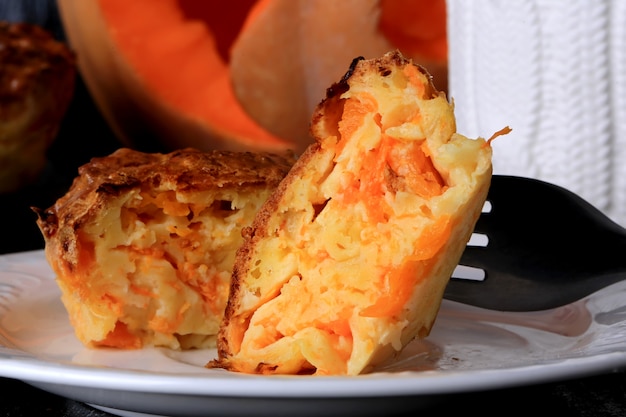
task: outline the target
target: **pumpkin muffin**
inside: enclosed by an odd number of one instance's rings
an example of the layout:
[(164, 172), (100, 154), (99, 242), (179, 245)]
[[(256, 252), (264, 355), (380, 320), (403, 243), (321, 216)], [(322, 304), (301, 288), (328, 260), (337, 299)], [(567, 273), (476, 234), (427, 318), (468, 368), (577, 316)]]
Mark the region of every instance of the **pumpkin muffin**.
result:
[(35, 181), (46, 165), (46, 153), (56, 136), (65, 113), (73, 96), (76, 71), (75, 57), (72, 51), (63, 43), (54, 39), (50, 33), (35, 24), (0, 22), (0, 193), (12, 192)]
[(165, 154), (150, 154), (121, 148), (109, 156), (93, 159), (79, 169), (79, 174), (69, 191), (46, 211), (38, 210), (38, 224), (45, 238), (47, 259), (55, 272), (64, 303), (78, 339), (89, 347), (138, 348), (149, 345), (181, 349), (213, 346), (227, 300), (234, 255), (242, 241), (241, 229), (249, 224), (259, 208), (293, 164), (293, 157), (262, 153), (245, 153), (221, 151), (205, 152), (187, 149)]
[(313, 115), (311, 131), (316, 140), (303, 154), (260, 211), (251, 226), (244, 230), (245, 240), (236, 257), (230, 297), (218, 341), (218, 358), (207, 365), (239, 372), (271, 374), (361, 374), (396, 353), (415, 337), (427, 337), (433, 325), (448, 281), (468, 241), (485, 200), (491, 179), (491, 148), (488, 140), (467, 138), (457, 133), (452, 105), (434, 87), (427, 72), (395, 51), (373, 60), (356, 59), (341, 81), (331, 86)]

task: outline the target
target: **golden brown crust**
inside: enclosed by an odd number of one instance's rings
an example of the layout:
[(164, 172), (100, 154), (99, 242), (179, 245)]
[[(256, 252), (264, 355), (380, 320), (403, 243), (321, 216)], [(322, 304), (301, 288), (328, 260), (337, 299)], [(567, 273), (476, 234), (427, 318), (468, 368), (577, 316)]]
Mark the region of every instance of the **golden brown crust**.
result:
[[(282, 155), (267, 153), (221, 151), (204, 152), (189, 148), (165, 154), (140, 152), (127, 148), (122, 148), (107, 156), (95, 158), (79, 168), (79, 174), (75, 179), (69, 191), (47, 210), (36, 209), (39, 217), (38, 223), (46, 239), (52, 238), (60, 228), (75, 230), (80, 228), (81, 223), (98, 214), (107, 201), (142, 184), (152, 184), (169, 183), (171, 188), (182, 191), (207, 190), (226, 187), (276, 186), (285, 175), (295, 160), (295, 156), (289, 152)], [(69, 260), (75, 258), (76, 254), (67, 254)]]
[(2, 65), (0, 69), (0, 168), (0, 192), (13, 191), (30, 182), (38, 175), (45, 163), (45, 151), (56, 136), (59, 126), (73, 95), (76, 66), (74, 54), (65, 44), (54, 39), (49, 33), (39, 26), (25, 23), (0, 22), (0, 61)]

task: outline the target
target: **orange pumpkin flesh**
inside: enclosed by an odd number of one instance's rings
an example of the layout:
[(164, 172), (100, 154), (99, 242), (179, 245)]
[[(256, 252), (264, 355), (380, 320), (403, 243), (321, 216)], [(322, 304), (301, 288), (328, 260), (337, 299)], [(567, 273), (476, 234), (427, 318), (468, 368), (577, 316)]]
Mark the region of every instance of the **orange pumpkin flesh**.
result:
[(405, 54), (427, 60), (435, 61), (441, 64), (446, 63), (448, 50), (446, 24), (446, 8), (445, 1), (439, 0), (380, 0), (380, 7), (381, 11), (379, 25), (381, 31), (388, 40)]
[[(228, 74), (228, 64), (221, 55), (228, 49), (227, 42), (218, 43), (211, 29), (217, 29), (219, 34), (227, 30), (231, 38), (222, 41), (232, 41), (245, 16), (252, 2), (233, 2), (228, 9), (225, 2), (197, 2), (174, 0), (161, 0), (157, 2), (150, 0), (99, 0), (99, 5), (112, 37), (119, 51), (128, 61), (139, 77), (158, 99), (195, 120), (204, 121), (218, 131), (223, 129), (225, 134), (252, 139), (269, 144), (281, 145), (280, 141), (261, 128), (243, 111), (233, 93)], [(203, 20), (213, 17), (209, 23)]]
[[(235, 97), (231, 85), (226, 54), (234, 37), (239, 32), (242, 21), (253, 1), (247, 0), (233, 3), (184, 0), (59, 0), (59, 7), (69, 41), (77, 52), (79, 68), (97, 103), (114, 130), (126, 144), (141, 148), (156, 144), (168, 149), (190, 146), (201, 149), (268, 150), (277, 151), (293, 147), (286, 141), (278, 138), (260, 126), (245, 113)], [(213, 29), (219, 31), (219, 37), (214, 35)]]
[(234, 41), (237, 37), (250, 10), (257, 0), (238, 0), (234, 2), (219, 1), (178, 0), (178, 4), (184, 16), (190, 19), (199, 20), (207, 24), (215, 38), (217, 51), (223, 62), (229, 62), (230, 48)]

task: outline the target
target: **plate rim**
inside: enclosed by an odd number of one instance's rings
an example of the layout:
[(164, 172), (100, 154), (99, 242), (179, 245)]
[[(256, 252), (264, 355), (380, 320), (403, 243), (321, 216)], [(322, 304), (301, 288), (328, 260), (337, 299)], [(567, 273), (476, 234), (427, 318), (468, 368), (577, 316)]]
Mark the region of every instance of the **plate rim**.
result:
[(20, 358), (8, 359), (0, 358), (0, 376), (32, 383), (56, 384), (112, 391), (126, 391), (159, 394), (232, 397), (305, 398), (323, 398), (413, 396), (464, 393), (545, 383), (615, 372), (626, 368), (626, 352), (610, 352), (599, 355), (531, 365), (499, 369), (448, 371), (422, 371), (384, 372), (355, 376), (333, 376), (245, 375), (227, 376), (214, 374), (220, 370), (207, 370), (212, 374), (165, 374), (131, 370), (60, 364), (35, 358), (24, 360)]
[[(261, 397), (270, 398), (347, 398), (413, 396), (464, 393), (552, 382), (619, 371), (626, 368), (626, 345), (622, 351), (611, 351), (593, 355), (511, 367), (468, 370), (434, 370), (391, 372), (379, 372), (355, 376), (326, 376), (254, 375), (236, 374), (223, 370), (207, 369), (207, 374), (183, 373), (166, 373), (66, 363), (47, 359), (17, 348), (3, 347), (0, 343), (0, 377), (12, 378), (35, 384), (59, 384), (91, 389), (177, 395), (214, 396), (237, 398)], [(0, 261), (17, 262), (45, 262), (44, 249), (0, 255)], [(0, 262), (0, 273), (6, 272)]]

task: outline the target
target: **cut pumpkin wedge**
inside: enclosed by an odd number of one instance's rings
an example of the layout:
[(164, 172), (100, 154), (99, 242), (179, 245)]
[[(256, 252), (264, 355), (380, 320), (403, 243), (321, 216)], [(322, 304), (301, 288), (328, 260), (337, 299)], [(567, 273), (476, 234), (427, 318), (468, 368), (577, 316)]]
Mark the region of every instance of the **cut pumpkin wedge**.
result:
[[(293, 147), (290, 143), (273, 135), (248, 116), (236, 99), (231, 84), (228, 66), (224, 54), (235, 33), (233, 28), (225, 40), (216, 38), (212, 26), (220, 22), (217, 30), (224, 31), (229, 27), (238, 29), (252, 2), (244, 1), (227, 6), (212, 2), (195, 2), (179, 0), (163, 0), (156, 2), (148, 0), (59, 0), (60, 10), (69, 41), (77, 52), (80, 71), (101, 110), (115, 132), (125, 143), (148, 149), (163, 147), (172, 149), (190, 146), (200, 149), (224, 149), (281, 150)], [(206, 23), (212, 12), (220, 17)]]

